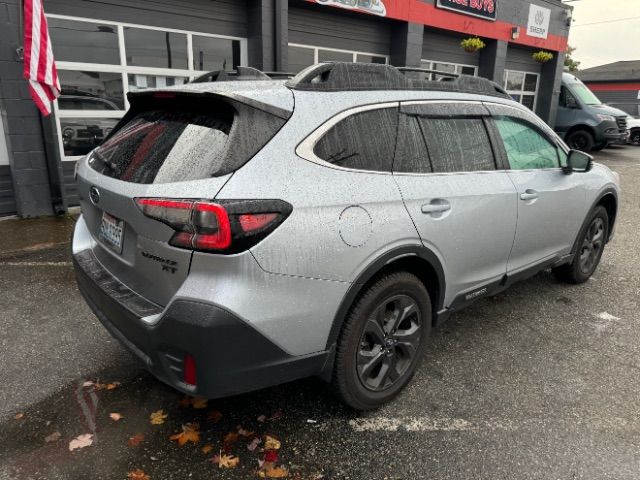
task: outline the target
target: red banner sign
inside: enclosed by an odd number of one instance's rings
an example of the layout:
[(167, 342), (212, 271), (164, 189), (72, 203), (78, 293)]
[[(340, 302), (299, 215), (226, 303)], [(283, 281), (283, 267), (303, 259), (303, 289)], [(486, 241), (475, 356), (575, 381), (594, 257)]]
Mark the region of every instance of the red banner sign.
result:
[[(546, 39), (533, 37), (521, 32), (517, 39), (512, 39), (512, 31), (514, 27), (519, 27), (522, 32), (527, 31), (526, 25), (518, 25), (480, 15), (470, 16), (466, 9), (463, 13), (460, 8), (449, 9), (439, 8), (422, 0), (305, 0), (312, 3), (345, 9), (360, 13), (386, 17), (410, 22), (423, 24), (431, 27), (455, 31), (467, 35), (473, 35), (491, 39), (503, 40), (513, 43), (554, 51), (566, 51), (568, 38), (550, 33)], [(494, 0), (440, 0), (441, 5), (457, 4), (471, 8), (472, 2), (474, 6), (489, 15), (495, 15), (498, 6)], [(494, 11), (489, 13), (491, 3)]]

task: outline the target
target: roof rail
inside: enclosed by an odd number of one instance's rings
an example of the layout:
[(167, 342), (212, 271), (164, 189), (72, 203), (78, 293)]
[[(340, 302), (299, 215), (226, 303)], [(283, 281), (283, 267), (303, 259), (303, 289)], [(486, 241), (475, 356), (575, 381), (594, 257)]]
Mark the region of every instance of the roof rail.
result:
[(190, 83), (203, 83), (210, 82), (233, 81), (270, 80), (278, 77), (291, 78), (295, 76), (295, 73), (283, 72), (264, 72), (252, 67), (239, 66), (234, 70), (220, 70), (208, 72), (193, 79)]
[[(325, 62), (308, 67), (286, 83), (289, 88), (296, 90), (326, 92), (349, 91), (382, 90), (425, 90), (470, 93), (511, 98), (504, 89), (496, 83), (484, 78), (465, 75), (458, 75), (445, 72), (408, 67), (397, 68), (391, 65), (362, 63), (332, 62)], [(404, 72), (430, 73), (446, 76), (442, 81), (411, 79)]]

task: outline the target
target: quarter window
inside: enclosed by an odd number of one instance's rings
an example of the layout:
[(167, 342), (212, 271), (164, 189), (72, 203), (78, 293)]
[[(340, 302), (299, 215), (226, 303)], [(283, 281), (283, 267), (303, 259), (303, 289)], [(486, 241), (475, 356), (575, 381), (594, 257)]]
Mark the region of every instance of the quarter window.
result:
[(388, 108), (367, 111), (355, 114), (345, 119), (330, 129), (317, 143), (314, 148), (314, 153), (323, 160), (338, 166), (355, 169), (373, 171), (391, 172), (396, 139), (398, 112), (396, 108)]
[(543, 136), (535, 130), (522, 122), (508, 117), (496, 118), (496, 125), (503, 141), (511, 169), (516, 170), (555, 168), (559, 167), (558, 151), (556, 147)]

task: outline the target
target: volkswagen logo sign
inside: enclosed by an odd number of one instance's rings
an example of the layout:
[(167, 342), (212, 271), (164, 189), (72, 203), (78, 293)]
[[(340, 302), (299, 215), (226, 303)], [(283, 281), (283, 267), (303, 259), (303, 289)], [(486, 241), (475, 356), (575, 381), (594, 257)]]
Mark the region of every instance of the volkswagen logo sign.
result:
[(97, 187), (93, 186), (92, 186), (89, 191), (89, 195), (91, 202), (95, 205), (99, 203), (100, 199), (100, 193)]

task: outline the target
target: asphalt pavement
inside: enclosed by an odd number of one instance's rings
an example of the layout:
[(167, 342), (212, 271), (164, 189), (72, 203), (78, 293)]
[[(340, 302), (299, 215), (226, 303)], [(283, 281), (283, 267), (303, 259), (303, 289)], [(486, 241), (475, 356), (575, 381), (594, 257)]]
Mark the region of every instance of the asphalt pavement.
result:
[[(596, 158), (621, 174), (623, 194), (615, 240), (610, 243), (592, 280), (576, 287), (559, 283), (546, 271), (493, 298), (481, 300), (434, 331), (424, 362), (409, 387), (392, 403), (375, 412), (360, 414), (341, 406), (321, 380), (308, 379), (228, 399), (193, 403), (149, 375), (100, 325), (76, 291), (67, 242), (74, 218), (0, 221), (0, 410), (0, 479), (145, 479), (137, 468), (153, 479), (256, 479), (267, 436), (280, 440), (277, 463), (287, 469), (289, 479), (640, 479), (640, 278), (638, 240), (640, 228), (640, 147), (610, 147)], [(184, 430), (188, 424), (198, 423), (198, 442), (180, 445), (169, 437)], [(239, 461), (233, 469), (215, 464), (215, 454), (232, 455)], [(151, 424), (150, 415), (160, 409), (167, 415), (162, 424)], [(70, 451), (70, 443), (82, 435), (77, 443), (90, 445)]]

